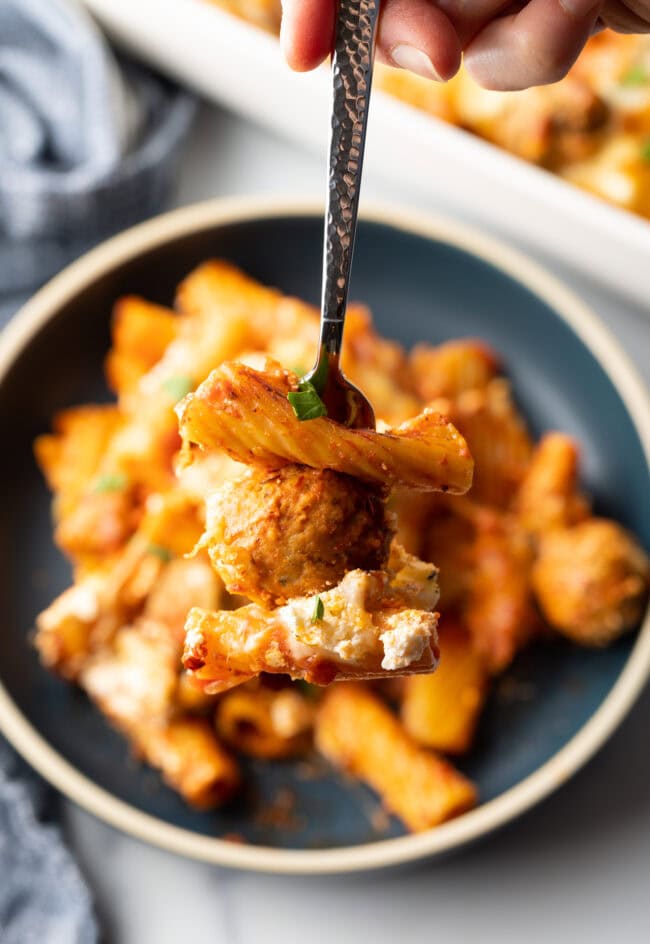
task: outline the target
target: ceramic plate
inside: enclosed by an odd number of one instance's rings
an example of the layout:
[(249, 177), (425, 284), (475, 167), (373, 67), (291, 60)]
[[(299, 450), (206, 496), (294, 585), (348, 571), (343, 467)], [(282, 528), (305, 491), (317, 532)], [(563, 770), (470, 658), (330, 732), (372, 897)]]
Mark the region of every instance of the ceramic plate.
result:
[[(53, 545), (48, 493), (32, 458), (32, 438), (48, 428), (53, 414), (64, 406), (109, 397), (102, 378), (102, 361), (108, 347), (111, 305), (118, 296), (131, 292), (170, 305), (176, 285), (191, 268), (209, 256), (227, 257), (259, 280), (316, 303), (319, 294), (322, 222), (317, 208), (239, 202), (208, 204), (167, 215), (117, 237), (74, 264), (33, 299), (5, 333), (0, 346), (0, 438), (4, 444), (0, 518), (1, 597), (5, 601), (0, 646), (0, 727), (32, 764), (67, 795), (112, 824), (169, 849), (222, 864), (263, 870), (308, 872), (368, 869), (437, 854), (474, 839), (519, 814), (561, 784), (599, 747), (625, 714), (647, 675), (650, 658), (650, 626), (603, 651), (586, 651), (561, 642), (535, 647), (521, 657), (498, 685), (483, 717), (475, 750), (460, 766), (479, 784), (481, 807), (424, 835), (408, 836), (395, 819), (377, 833), (376, 801), (370, 793), (322, 770), (317, 776), (294, 763), (249, 764), (247, 792), (233, 806), (210, 813), (194, 812), (149, 769), (132, 760), (124, 739), (114, 732), (80, 692), (42, 670), (29, 640), (36, 615), (69, 581), (68, 566)], [(466, 335), (483, 337), (502, 354), (518, 400), (536, 435), (548, 428), (564, 429), (582, 442), (585, 486), (595, 497), (597, 510), (618, 519), (650, 544), (648, 469), (649, 414), (645, 392), (628, 361), (594, 316), (549, 276), (518, 255), (477, 234), (446, 222), (377, 210), (360, 224), (351, 296), (370, 304), (381, 332), (408, 345)], [(256, 815), (261, 803), (274, 801), (288, 788), (296, 797), (295, 812), (281, 828)], [(234, 834), (246, 840), (239, 844), (219, 838)]]

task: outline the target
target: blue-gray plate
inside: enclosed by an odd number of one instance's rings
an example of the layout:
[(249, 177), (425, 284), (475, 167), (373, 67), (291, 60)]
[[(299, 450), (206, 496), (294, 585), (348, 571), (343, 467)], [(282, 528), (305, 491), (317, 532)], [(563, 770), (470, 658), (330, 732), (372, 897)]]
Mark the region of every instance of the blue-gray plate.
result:
[[(317, 303), (320, 283), (322, 219), (314, 208), (241, 202), (209, 204), (167, 215), (112, 240), (73, 265), (34, 298), (5, 333), (0, 346), (0, 439), (3, 443), (3, 486), (0, 496), (3, 623), (0, 635), (0, 728), (36, 768), (73, 799), (115, 825), (168, 848), (221, 864), (274, 871), (322, 872), (373, 868), (441, 853), (486, 833), (540, 800), (587, 760), (622, 719), (646, 678), (650, 661), (650, 625), (604, 650), (584, 650), (560, 641), (535, 647), (523, 654), (496, 688), (483, 717), (475, 749), (460, 765), (479, 786), (480, 808), (428, 833), (408, 837), (398, 821), (381, 822), (373, 794), (325, 770), (306, 770), (303, 763), (249, 763), (246, 793), (231, 806), (208, 814), (192, 811), (154, 772), (131, 758), (127, 745), (80, 692), (43, 670), (29, 641), (35, 616), (69, 581), (69, 568), (53, 544), (48, 493), (32, 457), (32, 442), (61, 407), (107, 397), (101, 366), (108, 347), (111, 304), (128, 292), (170, 305), (176, 285), (191, 268), (210, 256), (229, 258), (257, 279)], [(407, 345), (462, 336), (483, 337), (502, 354), (519, 404), (536, 434), (550, 428), (565, 430), (581, 441), (584, 485), (595, 498), (597, 511), (621, 521), (650, 546), (650, 514), (648, 462), (649, 417), (646, 393), (625, 358), (594, 316), (548, 275), (517, 254), (477, 234), (445, 222), (378, 210), (360, 223), (351, 295), (371, 306), (380, 332)], [(295, 795), (295, 808), (280, 824), (258, 812), (287, 793)]]

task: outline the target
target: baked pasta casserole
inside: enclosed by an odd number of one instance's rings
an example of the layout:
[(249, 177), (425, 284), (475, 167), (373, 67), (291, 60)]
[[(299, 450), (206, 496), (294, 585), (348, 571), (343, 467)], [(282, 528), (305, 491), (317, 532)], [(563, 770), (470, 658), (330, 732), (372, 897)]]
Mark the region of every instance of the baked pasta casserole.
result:
[[(650, 219), (650, 38), (603, 32), (591, 38), (570, 73), (556, 84), (513, 92), (487, 91), (476, 84), (463, 69), (446, 84), (428, 81), (409, 72), (377, 64), (375, 70), (375, 87), (436, 118), (473, 133), (512, 154), (546, 169), (614, 205)], [(207, 0), (249, 22), (275, 33), (279, 32), (281, 0)]]

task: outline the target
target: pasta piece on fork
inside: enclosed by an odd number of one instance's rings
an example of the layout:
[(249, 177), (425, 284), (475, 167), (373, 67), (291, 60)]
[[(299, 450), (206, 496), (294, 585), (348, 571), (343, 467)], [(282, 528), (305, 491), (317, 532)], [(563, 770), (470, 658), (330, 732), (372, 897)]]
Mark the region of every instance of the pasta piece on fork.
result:
[(188, 616), (183, 664), (208, 692), (223, 691), (264, 672), (285, 674), (324, 686), (337, 679), (362, 679), (383, 677), (396, 672), (403, 674), (434, 671), (438, 661), (436, 626), (439, 615), (432, 612), (438, 598), (437, 569), (420, 561), (396, 547), (387, 571), (350, 571), (335, 588), (315, 596), (294, 599), (271, 611), (253, 603), (234, 611), (207, 612), (193, 607)]
[(298, 377), (269, 360), (265, 371), (258, 371), (236, 362), (224, 363), (177, 406), (187, 461), (191, 459), (193, 444), (205, 450), (224, 450), (235, 460), (272, 469), (293, 463), (323, 469), (329, 469), (385, 487), (403, 486), (424, 491), (443, 491), (453, 494), (464, 494), (472, 483), (473, 461), (465, 440), (439, 413), (428, 410), (396, 428), (382, 433), (367, 429), (349, 429), (324, 416), (304, 422), (298, 420), (286, 396), (298, 386)]
[(198, 547), (207, 547), (213, 563), (230, 591), (248, 594), (255, 602), (234, 612), (207, 613), (195, 608), (188, 614), (184, 665), (211, 692), (221, 691), (264, 672), (283, 673), (322, 685), (338, 679), (383, 677), (388, 674), (434, 671), (437, 661), (436, 636), (437, 569), (397, 548), (387, 561), (393, 523), (383, 504), (389, 487), (399, 485), (426, 491), (465, 492), (471, 483), (472, 460), (463, 438), (439, 414), (427, 412), (388, 433), (350, 429), (324, 417), (301, 423), (286, 396), (298, 384), (295, 376), (269, 360), (263, 372), (239, 363), (225, 363), (178, 407), (187, 465), (198, 456), (222, 450), (235, 459), (253, 466), (253, 470), (208, 497), (206, 532)]

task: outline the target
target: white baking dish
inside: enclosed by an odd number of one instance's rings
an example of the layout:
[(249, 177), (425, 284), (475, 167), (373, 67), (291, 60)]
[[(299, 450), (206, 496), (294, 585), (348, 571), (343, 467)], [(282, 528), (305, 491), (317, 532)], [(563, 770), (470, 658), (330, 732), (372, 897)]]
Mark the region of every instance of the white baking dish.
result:
[[(645, 305), (650, 297), (650, 222), (604, 203), (547, 172), (526, 163), (465, 132), (440, 122), (378, 91), (374, 93), (366, 155), (368, 173), (384, 176), (387, 196), (406, 189), (416, 192), (427, 205), (441, 201), (519, 243), (550, 253)], [(284, 65), (276, 39), (200, 0), (82, 0), (118, 43), (214, 100), (224, 104), (294, 140), (299, 145), (325, 152), (330, 88), (327, 68), (305, 75), (295, 75)]]

